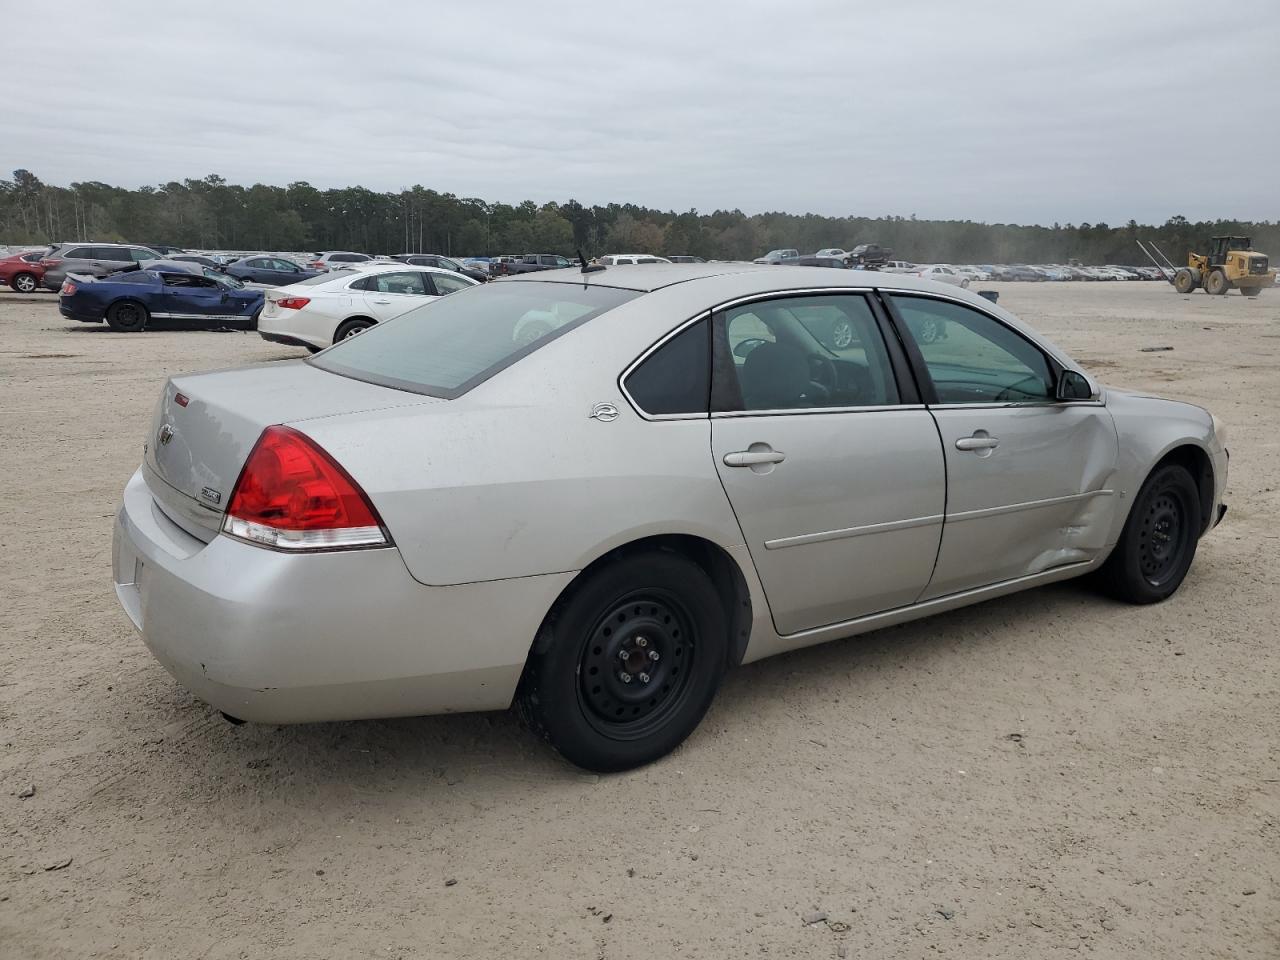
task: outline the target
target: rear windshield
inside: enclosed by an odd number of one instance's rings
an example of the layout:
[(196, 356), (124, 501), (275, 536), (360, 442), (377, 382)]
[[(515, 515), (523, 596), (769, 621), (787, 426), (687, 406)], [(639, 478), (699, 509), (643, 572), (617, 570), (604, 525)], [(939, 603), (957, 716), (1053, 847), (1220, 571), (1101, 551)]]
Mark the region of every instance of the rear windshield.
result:
[(329, 282), (342, 277), (357, 276), (358, 272), (351, 269), (336, 269), (297, 282), (292, 285), (318, 285)]
[(478, 285), (424, 305), (348, 339), (308, 360), (321, 369), (364, 381), (447, 399), (454, 399), (551, 340), (605, 312), (639, 296), (637, 291), (562, 283), (520, 282)]

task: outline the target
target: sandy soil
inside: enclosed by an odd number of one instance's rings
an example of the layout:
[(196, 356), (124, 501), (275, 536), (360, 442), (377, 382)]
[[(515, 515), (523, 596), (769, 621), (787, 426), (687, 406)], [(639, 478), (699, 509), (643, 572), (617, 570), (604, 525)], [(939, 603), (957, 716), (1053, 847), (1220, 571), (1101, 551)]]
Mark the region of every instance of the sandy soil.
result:
[(180, 688), (149, 656), (116, 603), (109, 580), (111, 519), (123, 484), (138, 462), (152, 404), (166, 375), (293, 355), (244, 332), (178, 332), (123, 336), (61, 321), (52, 298), (0, 293), (0, 548), (7, 574), (0, 605), (0, 956), (9, 957), (776, 957), (1243, 957), (1280, 957), (1280, 592), (1276, 589), (1280, 542), (1280, 289), (1257, 300), (1179, 296), (1162, 283), (998, 285), (1002, 299), (1109, 381), (1205, 403), (1230, 425), (1232, 460), (1228, 521), (1205, 540), (1183, 591), (1159, 608), (1120, 607), (1072, 583), (1007, 598), (951, 615), (758, 663), (733, 673), (703, 726), (677, 754), (640, 772), (599, 778), (566, 767), (503, 714), (293, 727), (231, 726)]

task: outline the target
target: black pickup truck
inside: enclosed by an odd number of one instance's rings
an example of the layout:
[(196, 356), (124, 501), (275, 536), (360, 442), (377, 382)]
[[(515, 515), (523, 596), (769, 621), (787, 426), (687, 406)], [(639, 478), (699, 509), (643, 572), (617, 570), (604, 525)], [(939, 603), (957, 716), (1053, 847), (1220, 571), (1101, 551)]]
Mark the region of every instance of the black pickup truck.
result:
[(563, 256), (547, 254), (526, 254), (517, 261), (508, 263), (504, 263), (499, 266), (499, 275), (510, 275), (547, 270), (565, 268), (574, 266), (573, 262)]

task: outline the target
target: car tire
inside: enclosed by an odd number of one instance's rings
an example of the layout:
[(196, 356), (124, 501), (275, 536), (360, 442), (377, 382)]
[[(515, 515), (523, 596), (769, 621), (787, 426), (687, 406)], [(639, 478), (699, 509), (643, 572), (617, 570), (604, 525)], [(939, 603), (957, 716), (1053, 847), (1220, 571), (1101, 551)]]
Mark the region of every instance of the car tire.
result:
[(374, 325), (374, 321), (361, 318), (346, 321), (337, 328), (334, 337), (335, 344), (340, 341), (359, 334)]
[(1176, 271), (1174, 279), (1174, 286), (1176, 291), (1181, 294), (1187, 294), (1194, 291), (1197, 285), (1195, 278), (1189, 269), (1182, 268)]
[(963, 289), (967, 289), (970, 285), (970, 280), (966, 278), (962, 280), (960, 285)]
[(1213, 296), (1224, 295), (1231, 289), (1231, 285), (1224, 272), (1218, 269), (1211, 271), (1205, 282), (1205, 291)]
[(1180, 464), (1165, 464), (1154, 471), (1146, 480), (1135, 499), (1118, 542), (1099, 572), (1103, 588), (1116, 599), (1135, 604), (1148, 604), (1165, 600), (1179, 588), (1194, 559), (1202, 524), (1199, 492), (1191, 473)]
[(141, 332), (149, 320), (149, 313), (144, 306), (136, 301), (126, 300), (111, 305), (106, 314), (106, 320), (109, 327), (116, 332), (132, 333)]
[(29, 272), (21, 272), (14, 275), (10, 281), (10, 286), (16, 291), (20, 293), (34, 293), (38, 287), (38, 281), (35, 275)]
[(516, 701), (527, 725), (572, 763), (591, 771), (608, 772), (630, 769), (656, 760), (676, 748), (698, 725), (716, 693), (727, 664), (728, 628), (723, 605), (710, 577), (700, 566), (676, 553), (654, 551), (625, 556), (589, 575), (550, 616), (525, 670)]

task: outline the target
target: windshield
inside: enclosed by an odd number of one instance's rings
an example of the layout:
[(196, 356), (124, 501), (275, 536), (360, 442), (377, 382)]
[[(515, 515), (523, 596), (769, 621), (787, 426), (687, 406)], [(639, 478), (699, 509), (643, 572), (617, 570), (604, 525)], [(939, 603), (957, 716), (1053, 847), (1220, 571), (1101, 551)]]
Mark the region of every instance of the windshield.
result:
[(330, 372), (381, 385), (453, 400), (558, 336), (638, 296), (637, 291), (546, 282), (522, 282), (475, 286), (419, 307), (391, 321), (384, 322), (317, 355), (307, 361)]
[(202, 275), (208, 278), (215, 280), (218, 284), (235, 289), (239, 289), (244, 287), (244, 283), (237, 278), (219, 272), (205, 266), (202, 270)]

